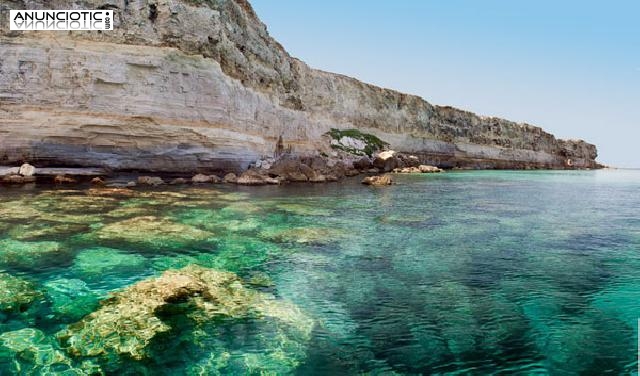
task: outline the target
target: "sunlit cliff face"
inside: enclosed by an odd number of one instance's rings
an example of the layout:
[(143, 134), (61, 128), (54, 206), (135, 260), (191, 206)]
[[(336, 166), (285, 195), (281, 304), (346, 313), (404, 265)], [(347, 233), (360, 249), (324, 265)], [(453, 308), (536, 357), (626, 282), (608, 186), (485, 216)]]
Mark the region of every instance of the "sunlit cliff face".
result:
[[(102, 166), (117, 169), (160, 170), (164, 171), (241, 170), (260, 157), (273, 155), (279, 138), (294, 153), (327, 153), (331, 151), (328, 138), (322, 137), (333, 128), (354, 129), (373, 134), (389, 144), (391, 149), (423, 155), (426, 163), (449, 167), (504, 168), (565, 168), (570, 158), (574, 167), (595, 167), (595, 146), (579, 141), (560, 141), (536, 127), (494, 118), (486, 118), (448, 107), (433, 106), (418, 97), (372, 86), (345, 76), (314, 70), (292, 57), (272, 38), (246, 1), (232, 1), (116, 2), (107, 5), (94, 1), (78, 3), (69, 0), (54, 2), (58, 8), (106, 7), (114, 11), (114, 30), (100, 33), (91, 31), (67, 33), (0, 31), (2, 69), (0, 73), (3, 132), (0, 136), (0, 159), (9, 164), (27, 160), (38, 165)], [(3, 14), (10, 9), (52, 5), (36, 2), (11, 1), (2, 3)]]

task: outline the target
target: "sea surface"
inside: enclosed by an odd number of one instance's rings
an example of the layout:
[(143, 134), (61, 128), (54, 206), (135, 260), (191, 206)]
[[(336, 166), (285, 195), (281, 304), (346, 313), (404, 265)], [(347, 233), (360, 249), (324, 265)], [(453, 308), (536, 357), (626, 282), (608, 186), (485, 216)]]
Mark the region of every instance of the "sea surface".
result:
[[(621, 375), (638, 374), (638, 319), (640, 315), (640, 171), (604, 170), (596, 171), (486, 171), (396, 176), (397, 186), (365, 187), (356, 178), (335, 184), (240, 187), (224, 185), (169, 187), (153, 190), (137, 189), (134, 195), (68, 187), (0, 188), (0, 374), (229, 375), (330, 375), (479, 374)], [(156, 315), (168, 330), (156, 333), (142, 323), (139, 330), (153, 333), (139, 358), (113, 349), (127, 347), (120, 322), (108, 333), (90, 333), (85, 325), (113, 291), (191, 264), (234, 273), (243, 289), (255, 291), (282, 309), (268, 317), (257, 313), (195, 320), (189, 311), (199, 308), (172, 301)], [(90, 355), (68, 349), (80, 337), (91, 339)]]

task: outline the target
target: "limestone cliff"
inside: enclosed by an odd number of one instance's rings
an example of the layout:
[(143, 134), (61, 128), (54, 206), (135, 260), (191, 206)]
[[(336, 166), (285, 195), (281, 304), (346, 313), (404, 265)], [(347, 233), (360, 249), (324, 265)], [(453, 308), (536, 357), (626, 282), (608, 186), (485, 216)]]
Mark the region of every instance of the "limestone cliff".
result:
[[(273, 155), (278, 138), (295, 153), (331, 152), (327, 132), (332, 128), (354, 128), (378, 136), (396, 150), (418, 154), (424, 162), (444, 167), (465, 166), (480, 168), (569, 167), (596, 167), (596, 147), (583, 141), (561, 141), (537, 127), (481, 116), (449, 107), (434, 106), (418, 97), (365, 84), (353, 78), (317, 70), (290, 56), (269, 34), (246, 0), (3, 0), (0, 4), (0, 165), (28, 160), (34, 164), (91, 166), (158, 171), (228, 170), (244, 168), (259, 157)], [(10, 32), (7, 25), (9, 9), (114, 9), (114, 31), (99, 32)]]

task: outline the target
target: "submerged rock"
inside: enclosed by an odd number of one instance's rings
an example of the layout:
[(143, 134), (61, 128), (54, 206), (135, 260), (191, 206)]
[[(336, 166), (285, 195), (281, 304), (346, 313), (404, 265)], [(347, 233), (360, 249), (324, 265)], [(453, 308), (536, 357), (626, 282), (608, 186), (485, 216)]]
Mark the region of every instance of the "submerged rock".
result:
[(368, 185), (379, 186), (391, 185), (395, 183), (394, 182), (393, 180), (390, 176), (386, 175), (381, 175), (383, 176), (372, 176), (366, 177), (362, 180), (362, 184)]
[(321, 227), (305, 227), (279, 228), (268, 228), (262, 231), (259, 235), (261, 237), (279, 243), (292, 243), (315, 244), (326, 244), (334, 241), (338, 238), (344, 235), (344, 233), (336, 229)]
[(0, 272), (0, 312), (21, 312), (28, 306), (44, 296), (41, 292), (36, 289), (34, 284), (21, 278), (13, 276), (7, 273)]
[(0, 240), (0, 266), (5, 265), (25, 269), (35, 269), (44, 266), (48, 266), (54, 264), (58, 264), (66, 262), (70, 256), (69, 252), (60, 246), (59, 243), (51, 241), (27, 242), (10, 239)]
[(87, 191), (87, 196), (102, 197), (127, 198), (136, 196), (136, 191), (126, 188), (113, 187), (109, 188), (103, 187), (98, 188), (92, 188)]
[(135, 244), (149, 248), (180, 248), (190, 243), (195, 242), (204, 241), (213, 237), (212, 233), (200, 230), (194, 227), (179, 223), (173, 222), (163, 217), (149, 216), (141, 216), (113, 223), (107, 224), (95, 233), (96, 238), (106, 241), (126, 242)]
[(78, 320), (95, 309), (100, 299), (98, 295), (89, 289), (87, 285), (84, 281), (77, 279), (69, 279), (63, 278), (46, 282), (44, 286), (47, 298), (51, 302), (53, 311), (57, 316), (58, 319), (67, 320)]
[(30, 221), (35, 219), (43, 215), (40, 211), (30, 206), (26, 200), (16, 200), (14, 201), (0, 203), (0, 218), (6, 219), (26, 221)]
[(68, 236), (79, 234), (87, 231), (91, 228), (88, 224), (72, 223), (60, 223), (40, 221), (36, 221), (28, 224), (15, 226), (9, 233), (12, 238), (19, 240), (25, 240), (29, 241), (34, 240), (42, 240), (49, 239), (53, 237)]
[(87, 214), (101, 214), (108, 210), (117, 206), (119, 201), (111, 197), (91, 196), (86, 196), (82, 191), (70, 190), (61, 190), (59, 191), (46, 191), (34, 198), (28, 205), (42, 211), (43, 215), (43, 220), (49, 218), (54, 221), (67, 221), (68, 214), (78, 214), (77, 218), (81, 219), (75, 223), (86, 223), (88, 220)]
[[(148, 346), (158, 334), (171, 330), (170, 326), (159, 317), (159, 313), (175, 307), (175, 313), (184, 315), (195, 323), (204, 323), (216, 318), (238, 319), (270, 317), (295, 328), (301, 335), (308, 339), (314, 323), (296, 307), (285, 302), (278, 301), (269, 295), (246, 288), (235, 274), (191, 265), (179, 270), (170, 270), (163, 273), (160, 277), (142, 281), (114, 294), (102, 303), (102, 307), (77, 323), (71, 325), (57, 334), (58, 339), (68, 353), (75, 356), (119, 356), (126, 355), (134, 359), (144, 359), (148, 354)], [(186, 306), (186, 312), (178, 308)]]
[(125, 274), (139, 272), (146, 266), (147, 259), (141, 255), (126, 253), (116, 249), (101, 247), (84, 250), (77, 254), (74, 261), (73, 270), (77, 272), (82, 278), (89, 281), (94, 280), (100, 280), (111, 274)]
[(41, 331), (33, 328), (26, 328), (0, 334), (0, 364), (9, 364), (9, 370), (12, 374), (29, 375), (102, 375), (103, 373), (99, 366), (87, 361), (77, 364), (56, 346), (55, 342)]

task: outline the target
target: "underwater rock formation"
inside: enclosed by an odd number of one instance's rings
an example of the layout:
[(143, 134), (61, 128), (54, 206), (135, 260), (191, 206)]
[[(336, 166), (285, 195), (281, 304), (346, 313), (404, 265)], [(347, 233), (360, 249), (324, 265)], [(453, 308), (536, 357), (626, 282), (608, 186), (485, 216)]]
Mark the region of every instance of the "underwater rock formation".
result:
[(27, 242), (10, 239), (0, 240), (0, 267), (7, 266), (24, 269), (32, 269), (53, 264), (64, 262), (70, 257), (69, 251), (61, 247), (59, 243), (51, 241)]
[(75, 356), (129, 356), (134, 359), (143, 359), (147, 354), (147, 348), (152, 340), (159, 334), (171, 330), (170, 326), (159, 317), (161, 312), (174, 309), (174, 314), (180, 312), (196, 323), (203, 323), (216, 318), (226, 318), (239, 319), (253, 317), (270, 317), (296, 329), (302, 337), (308, 338), (314, 323), (296, 307), (286, 302), (275, 300), (272, 296), (245, 288), (240, 280), (235, 274), (191, 265), (179, 270), (170, 270), (163, 273), (160, 277), (142, 281), (114, 294), (102, 303), (101, 307), (78, 322), (59, 332), (57, 336), (67, 352)]
[(10, 365), (8, 370), (13, 374), (21, 375), (104, 375), (100, 367), (88, 361), (75, 362), (57, 347), (55, 343), (40, 330), (32, 328), (26, 328), (0, 334), (0, 364)]
[(172, 1), (76, 0), (5, 0), (0, 5), (0, 13), (5, 20), (10, 9), (105, 9), (114, 9), (114, 30), (102, 33), (90, 31), (64, 33), (11, 31), (7, 28), (0, 29), (0, 112), (0, 158), (11, 165), (27, 160), (37, 166), (58, 165), (181, 172), (240, 171), (264, 156), (332, 153), (334, 148), (369, 155), (373, 137), (396, 151), (418, 155), (422, 163), (444, 167), (503, 168), (569, 168), (596, 167), (596, 147), (583, 141), (560, 140), (538, 127), (475, 114), (450, 107), (435, 106), (416, 96), (365, 84), (351, 77), (315, 70), (291, 56), (270, 35), (246, 0), (214, 1), (176, 0)]
[(199, 241), (203, 241), (213, 237), (211, 233), (186, 225), (174, 222), (167, 219), (153, 216), (142, 216), (108, 224), (103, 227), (94, 234), (96, 238), (104, 241), (119, 242), (124, 242), (140, 246), (145, 246), (151, 248), (180, 248), (191, 243)]
[(84, 281), (77, 279), (70, 279), (62, 278), (46, 282), (44, 285), (47, 298), (51, 302), (52, 310), (58, 317), (64, 320), (74, 321), (80, 319), (84, 316), (92, 311), (97, 305), (100, 299), (99, 296), (90, 290)]
[(39, 299), (42, 298), (43, 294), (35, 288), (34, 284), (21, 278), (13, 276), (7, 273), (0, 272), (0, 312), (20, 312), (27, 306)]
[(140, 255), (128, 253), (115, 249), (102, 247), (98, 247), (81, 251), (75, 258), (72, 270), (77, 273), (84, 279), (91, 281), (100, 280), (113, 273), (120, 273), (129, 272), (133, 273), (142, 271), (146, 264), (146, 258)]

